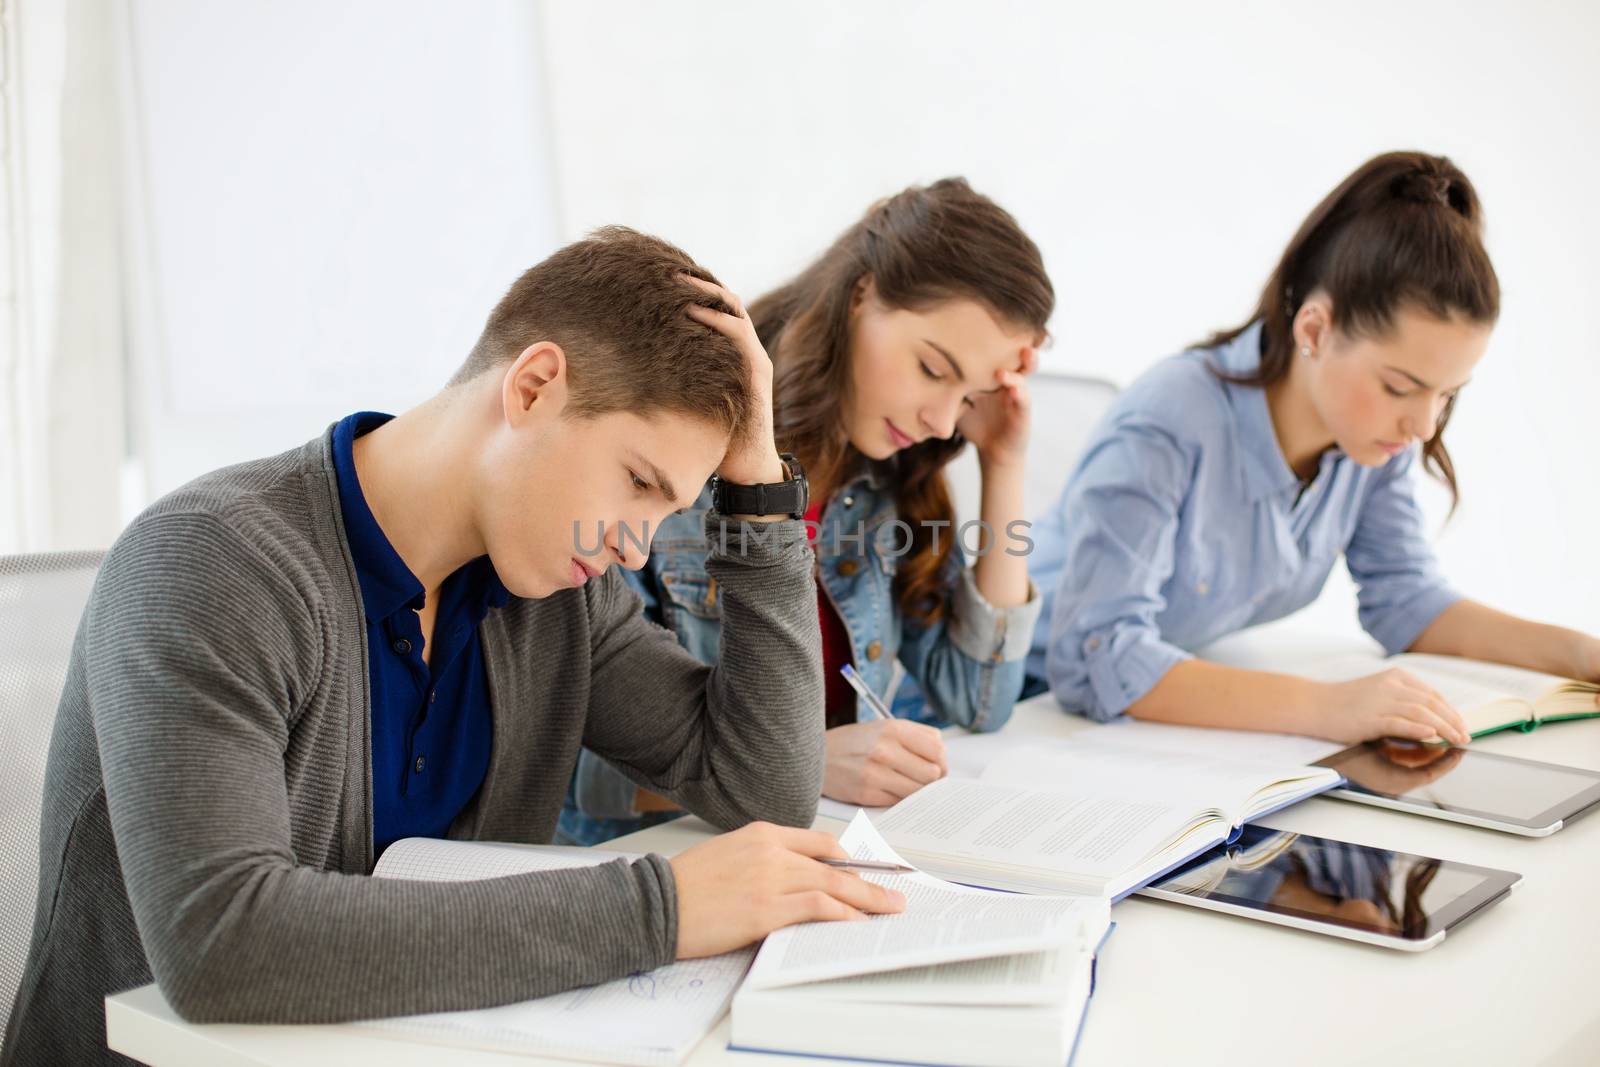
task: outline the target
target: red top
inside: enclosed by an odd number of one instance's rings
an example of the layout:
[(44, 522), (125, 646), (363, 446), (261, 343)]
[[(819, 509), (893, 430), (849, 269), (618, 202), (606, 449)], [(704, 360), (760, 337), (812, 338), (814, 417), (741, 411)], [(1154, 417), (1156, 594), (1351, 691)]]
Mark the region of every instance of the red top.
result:
[[(817, 592), (825, 687), (825, 723), (828, 728), (856, 722), (855, 693), (839, 670), (842, 666), (852, 662), (853, 656), (848, 632), (843, 621), (829, 599), (818, 575)], [(821, 502), (813, 501), (803, 517), (807, 521), (808, 540), (814, 548), (820, 525)]]

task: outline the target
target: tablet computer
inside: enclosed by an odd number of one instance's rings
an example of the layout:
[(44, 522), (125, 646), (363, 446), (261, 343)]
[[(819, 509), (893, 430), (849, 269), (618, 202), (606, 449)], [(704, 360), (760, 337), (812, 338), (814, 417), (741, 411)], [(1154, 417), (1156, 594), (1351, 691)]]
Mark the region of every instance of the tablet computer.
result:
[(1140, 895), (1394, 949), (1418, 951), (1433, 947), (1467, 919), (1500, 900), (1521, 882), (1521, 874), (1256, 826), (1247, 826), (1233, 846), (1218, 846), (1142, 890)]
[(1342, 773), (1348, 784), (1328, 792), (1328, 796), (1529, 836), (1546, 836), (1600, 804), (1600, 772), (1491, 753), (1472, 748), (1391, 739), (1367, 742), (1341, 751), (1318, 762)]

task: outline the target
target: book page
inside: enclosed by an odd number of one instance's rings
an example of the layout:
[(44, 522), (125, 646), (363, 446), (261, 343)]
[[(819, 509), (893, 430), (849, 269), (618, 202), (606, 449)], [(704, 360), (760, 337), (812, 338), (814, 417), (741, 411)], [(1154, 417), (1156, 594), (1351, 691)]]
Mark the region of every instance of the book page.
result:
[(1351, 681), (1393, 668), (1404, 669), (1434, 689), (1461, 714), (1469, 733), (1478, 733), (1509, 723), (1527, 720), (1532, 714), (1532, 703), (1548, 684), (1559, 684), (1560, 679), (1464, 659), (1417, 654), (1402, 654), (1385, 659), (1363, 656), (1345, 656), (1312, 661), (1293, 669), (1293, 673), (1318, 681), (1329, 682)]
[(1083, 732), (1071, 738), (1014, 751), (991, 762), (981, 780), (1052, 790), (1061, 790), (1135, 802), (1158, 802), (1189, 815), (1217, 809), (1235, 826), (1260, 809), (1264, 800), (1312, 788), (1314, 783), (1332, 784), (1338, 774), (1298, 762), (1282, 763), (1245, 754), (1228, 754), (1219, 746), (1197, 753), (1184, 749), (1184, 739), (1169, 739), (1154, 723), (1151, 730), (1139, 732), (1111, 729)]
[[(914, 854), (922, 864), (946, 871), (979, 863), (993, 866), (1037, 868), (1071, 874), (1084, 881), (1083, 892), (1104, 892), (1102, 884), (1145, 863), (1193, 828), (1195, 814), (1149, 797), (1102, 795), (1093, 790), (1041, 789), (986, 780), (975, 781), (946, 778), (926, 786), (889, 810), (878, 822), (879, 830), (899, 851)], [(934, 856), (949, 860), (948, 867), (934, 860)]]
[[(1482, 703), (1509, 698), (1532, 704), (1551, 692), (1576, 683), (1569, 679), (1515, 667), (1456, 657), (1407, 653), (1391, 657), (1384, 663), (1408, 670), (1437, 688), (1461, 710), (1465, 701), (1477, 698)], [(1462, 702), (1455, 700), (1451, 692), (1460, 692)]]
[[(858, 872), (866, 879), (901, 891), (908, 899), (904, 913), (873, 916), (865, 921), (804, 923), (769, 934), (750, 972), (748, 983), (751, 989), (767, 989), (909, 967), (1036, 952), (1070, 946), (1080, 950), (1093, 947), (1088, 922), (1100, 913), (1090, 903), (1063, 897), (1034, 897), (985, 891), (947, 883), (920, 872), (901, 874)], [(839, 842), (853, 858), (894, 863), (904, 863), (863, 814), (858, 814)]]
[[(681, 1063), (720, 1019), (755, 953), (753, 948), (707, 959), (680, 961), (598, 985), (483, 1010), (434, 1013), (364, 1021), (352, 1024), (385, 1036), (456, 1046), (545, 1055), (581, 1061), (666, 1066)], [(465, 881), (581, 866), (594, 866), (620, 858), (639, 857), (587, 848), (407, 838), (386, 848), (373, 876), (419, 880)]]
[[(1502, 695), (1501, 701), (1491, 707), (1468, 709), (1457, 703), (1473, 733), (1523, 718), (1600, 714), (1596, 699), (1600, 685), (1509, 666), (1446, 656), (1402, 654), (1387, 662), (1412, 671), (1452, 699), (1441, 683), (1473, 687)], [(1515, 708), (1508, 706), (1507, 698), (1516, 704)], [(1522, 705), (1531, 705), (1531, 711)]]
[(1075, 947), (933, 965), (809, 983), (792, 987), (789, 992), (803, 996), (866, 1003), (903, 1003), (959, 1005), (1014, 1004), (1058, 1004), (1066, 1001), (1079, 969), (1088, 965), (1090, 957)]
[(1072, 740), (1081, 746), (1114, 745), (1123, 750), (1146, 750), (1181, 754), (1196, 758), (1270, 768), (1269, 773), (1312, 764), (1347, 747), (1344, 743), (1321, 738), (1261, 731), (1178, 725), (1140, 720), (1125, 716), (1111, 722), (1074, 734)]

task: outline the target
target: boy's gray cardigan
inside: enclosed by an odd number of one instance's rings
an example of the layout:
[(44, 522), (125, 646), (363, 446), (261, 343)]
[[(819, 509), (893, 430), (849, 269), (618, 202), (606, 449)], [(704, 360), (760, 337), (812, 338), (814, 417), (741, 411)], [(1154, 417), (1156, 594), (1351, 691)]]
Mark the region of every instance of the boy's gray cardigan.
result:
[[(675, 881), (664, 858), (455, 884), (373, 879), (367, 629), (338, 501), (329, 432), (298, 450), (209, 474), (156, 503), (124, 532), (106, 557), (79, 628), (49, 752), (42, 831), (40, 889), (31, 951), (0, 1055), (6, 1064), (128, 1062), (105, 1051), (103, 997), (155, 979), (176, 1011), (190, 1021), (317, 1022), (490, 1006), (600, 981), (672, 960), (677, 936)], [(533, 842), (550, 840), (580, 745), (602, 753), (642, 784), (724, 828), (759, 819), (807, 826), (819, 795), (823, 762), (822, 677), (811, 556), (798, 520), (733, 529), (709, 565), (725, 600), (723, 665), (708, 669), (648, 620), (615, 568), (581, 588), (492, 610), (481, 629), (492, 707), (492, 753), (484, 784), (450, 829), (454, 838)]]

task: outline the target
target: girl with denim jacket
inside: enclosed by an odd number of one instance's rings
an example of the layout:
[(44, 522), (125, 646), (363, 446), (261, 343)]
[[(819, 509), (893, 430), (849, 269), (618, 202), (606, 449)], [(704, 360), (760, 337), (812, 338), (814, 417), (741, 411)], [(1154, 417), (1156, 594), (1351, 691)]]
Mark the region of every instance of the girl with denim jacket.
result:
[[(1022, 530), (1023, 460), (1030, 415), (1025, 377), (1034, 367), (1055, 297), (1038, 249), (1009, 214), (957, 177), (909, 189), (875, 205), (797, 278), (752, 304), (750, 314), (774, 362), (775, 432), (780, 450), (796, 454), (808, 475), (825, 677), (826, 797), (868, 806), (889, 805), (946, 773), (944, 746), (936, 725), (952, 724), (983, 732), (1004, 725), (1019, 694), (1040, 600), (1028, 579)], [(701, 514), (710, 505), (710, 492), (648, 534), (651, 551), (642, 569), (629, 574), (648, 614), (707, 664), (718, 662), (723, 605), (706, 570)], [(563, 838), (590, 844), (673, 817), (677, 813), (587, 750), (581, 755), (559, 826)], [(943, 469), (969, 442), (977, 449), (982, 475), (981, 524), (957, 528)], [(861, 707), (838, 669), (848, 663), (879, 696), (889, 691), (897, 661), (920, 689), (921, 699), (897, 702), (893, 720), (876, 719)]]

